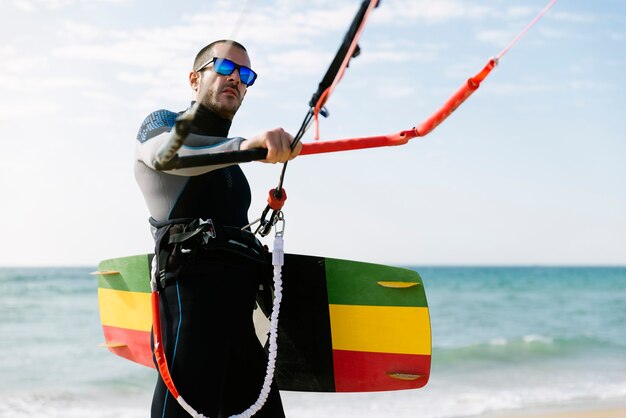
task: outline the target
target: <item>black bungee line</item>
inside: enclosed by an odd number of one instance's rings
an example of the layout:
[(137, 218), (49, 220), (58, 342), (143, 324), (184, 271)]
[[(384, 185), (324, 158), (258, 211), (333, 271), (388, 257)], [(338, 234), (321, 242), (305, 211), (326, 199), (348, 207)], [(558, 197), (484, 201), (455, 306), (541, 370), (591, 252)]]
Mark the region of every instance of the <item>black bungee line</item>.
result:
[[(309, 102), (309, 109), (291, 145), (291, 151), (294, 150), (310, 126), (315, 114), (314, 110), (321, 98), (334, 82), (350, 49), (366, 15), (368, 8), (372, 2), (376, 2), (375, 7), (380, 6), (380, 0), (364, 0), (356, 14), (335, 56), (320, 83), (317, 90), (312, 96)], [(268, 235), (276, 219), (276, 215), (280, 210), (286, 198), (283, 187), (288, 161), (283, 164), (278, 185), (275, 189), (271, 190), (267, 205), (259, 219), (260, 224), (254, 232), (259, 234), (264, 237)], [(329, 113), (324, 105), (328, 97), (326, 96), (320, 106), (320, 114), (325, 117), (329, 117)], [(350, 60), (360, 55), (360, 48), (357, 43)], [(272, 213), (269, 220), (265, 220), (270, 209), (272, 209)]]

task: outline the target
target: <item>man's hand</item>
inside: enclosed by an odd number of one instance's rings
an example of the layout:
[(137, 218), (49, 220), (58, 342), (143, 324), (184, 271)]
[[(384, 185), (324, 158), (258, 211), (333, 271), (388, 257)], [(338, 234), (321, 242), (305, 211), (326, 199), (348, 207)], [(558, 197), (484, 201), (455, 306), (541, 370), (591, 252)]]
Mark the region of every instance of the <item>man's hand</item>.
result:
[(292, 153), (291, 150), (291, 145), (294, 139), (292, 135), (286, 132), (281, 128), (277, 128), (272, 130), (268, 131), (242, 142), (240, 148), (242, 150), (257, 148), (265, 148), (268, 150), (267, 157), (263, 162), (271, 163), (275, 163), (279, 162), (283, 163), (296, 157), (301, 152), (302, 144), (298, 143)]

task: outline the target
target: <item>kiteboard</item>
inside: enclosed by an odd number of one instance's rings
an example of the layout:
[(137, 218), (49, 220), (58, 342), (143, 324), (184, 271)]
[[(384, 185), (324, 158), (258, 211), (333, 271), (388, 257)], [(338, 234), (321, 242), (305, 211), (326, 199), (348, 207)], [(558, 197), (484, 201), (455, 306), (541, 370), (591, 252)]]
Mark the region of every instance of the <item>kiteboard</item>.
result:
[[(421, 388), (428, 382), (431, 362), (431, 334), (429, 314), (425, 290), (419, 274), (412, 270), (361, 262), (311, 256), (287, 254), (283, 268), (283, 297), (280, 309), (278, 339), (278, 353), (275, 376), (279, 389), (294, 391), (335, 392), (354, 392), (383, 391)], [(114, 354), (143, 365), (154, 368), (150, 343), (152, 320), (150, 298), (150, 268), (153, 254), (138, 255), (101, 261), (98, 268), (98, 296), (100, 315), (106, 346)], [(266, 319), (257, 308), (255, 314), (255, 326), (261, 330)]]

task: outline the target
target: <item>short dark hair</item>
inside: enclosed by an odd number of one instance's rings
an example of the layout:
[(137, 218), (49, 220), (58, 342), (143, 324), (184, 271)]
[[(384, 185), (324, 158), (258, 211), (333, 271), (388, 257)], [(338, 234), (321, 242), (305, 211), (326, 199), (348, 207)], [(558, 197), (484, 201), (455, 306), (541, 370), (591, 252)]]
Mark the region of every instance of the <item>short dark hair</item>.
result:
[(212, 42), (201, 49), (197, 54), (195, 58), (193, 66), (193, 70), (195, 71), (207, 62), (212, 56), (212, 50), (214, 46), (221, 43), (225, 43), (231, 46), (237, 47), (247, 52), (246, 48), (241, 44), (233, 40), (222, 39)]

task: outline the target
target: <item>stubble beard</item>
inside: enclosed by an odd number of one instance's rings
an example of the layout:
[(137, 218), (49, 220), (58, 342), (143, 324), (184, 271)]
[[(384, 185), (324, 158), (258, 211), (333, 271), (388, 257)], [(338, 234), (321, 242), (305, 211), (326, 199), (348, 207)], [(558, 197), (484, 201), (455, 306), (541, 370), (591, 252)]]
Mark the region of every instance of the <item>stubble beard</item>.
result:
[(221, 103), (217, 98), (217, 94), (212, 91), (208, 91), (202, 99), (200, 103), (221, 117), (228, 120), (232, 121), (241, 104), (241, 102), (232, 105)]

